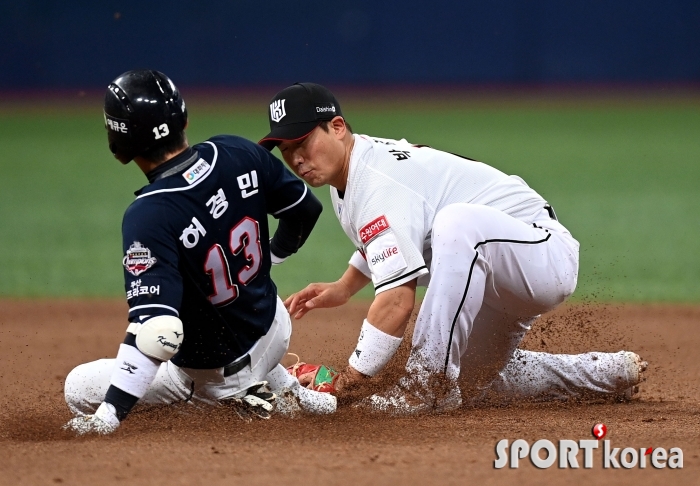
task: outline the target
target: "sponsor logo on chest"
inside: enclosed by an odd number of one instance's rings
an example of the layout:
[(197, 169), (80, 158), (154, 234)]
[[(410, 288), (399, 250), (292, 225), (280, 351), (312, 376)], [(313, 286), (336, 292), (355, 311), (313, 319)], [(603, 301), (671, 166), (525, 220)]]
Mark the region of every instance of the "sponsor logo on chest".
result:
[(372, 240), (379, 235), (390, 228), (390, 226), (385, 216), (383, 215), (371, 221), (359, 230), (359, 236), (363, 244), (366, 245)]

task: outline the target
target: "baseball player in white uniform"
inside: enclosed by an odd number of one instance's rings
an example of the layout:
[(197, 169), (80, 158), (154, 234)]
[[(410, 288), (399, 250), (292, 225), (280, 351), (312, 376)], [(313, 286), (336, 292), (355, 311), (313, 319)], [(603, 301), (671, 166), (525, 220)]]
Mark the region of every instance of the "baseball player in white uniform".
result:
[(406, 376), (387, 392), (370, 396), (362, 402), (377, 410), (398, 414), (453, 409), (465, 402), (475, 403), (486, 395), (506, 400), (569, 398), (589, 395), (628, 398), (635, 394), (646, 365), (637, 354), (628, 351), (566, 355), (519, 350), (518, 345), (537, 317), (563, 303), (574, 291), (577, 282), (579, 244), (560, 222), (546, 200), (517, 176), (510, 176), (486, 164), (424, 146), (413, 145), (404, 140), (392, 140), (353, 134), (333, 94), (321, 85), (300, 82), (277, 93), (270, 106), (270, 133), (258, 143), (270, 150), (277, 145), (290, 169), (312, 186), (330, 185), (333, 209), (345, 233), (357, 248), (345, 273), (334, 283), (315, 283), (286, 299), (285, 306), (298, 319), (313, 308), (340, 306), (371, 281), (376, 293), (347, 368), (340, 373), (335, 385), (339, 397), (381, 371), (399, 347), (414, 305), (416, 286), (428, 286), (416, 322)]

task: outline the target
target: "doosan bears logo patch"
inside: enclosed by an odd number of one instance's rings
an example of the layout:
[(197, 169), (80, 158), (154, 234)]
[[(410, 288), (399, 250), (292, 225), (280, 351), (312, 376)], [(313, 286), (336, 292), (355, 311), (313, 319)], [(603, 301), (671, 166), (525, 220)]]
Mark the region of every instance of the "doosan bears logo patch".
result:
[(138, 276), (153, 266), (157, 262), (156, 258), (151, 256), (151, 252), (149, 248), (145, 247), (139, 242), (135, 241), (128, 249), (124, 258), (123, 259), (123, 264), (126, 270), (134, 276)]
[(362, 242), (365, 245), (377, 236), (390, 228), (390, 226), (385, 216), (383, 215), (371, 221), (359, 230), (359, 235)]

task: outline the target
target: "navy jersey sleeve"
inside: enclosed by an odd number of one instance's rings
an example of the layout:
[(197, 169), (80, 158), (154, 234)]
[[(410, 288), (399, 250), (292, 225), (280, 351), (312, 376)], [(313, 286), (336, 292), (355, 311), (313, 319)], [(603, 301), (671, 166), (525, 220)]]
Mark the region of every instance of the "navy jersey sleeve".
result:
[(129, 308), (129, 320), (134, 321), (143, 315), (169, 315), (178, 316), (182, 298), (183, 281), (178, 268), (179, 258), (176, 243), (177, 239), (168, 228), (168, 218), (167, 209), (154, 200), (136, 200), (126, 211), (122, 224), (123, 246), (124, 254), (123, 261), (126, 297)]

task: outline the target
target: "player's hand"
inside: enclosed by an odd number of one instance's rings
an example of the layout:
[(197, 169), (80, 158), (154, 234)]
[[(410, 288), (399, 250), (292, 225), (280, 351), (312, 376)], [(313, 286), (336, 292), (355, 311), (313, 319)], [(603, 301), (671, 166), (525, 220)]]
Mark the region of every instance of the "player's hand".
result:
[(369, 378), (369, 377), (361, 373), (351, 366), (348, 365), (345, 369), (340, 372), (338, 378), (336, 379), (335, 386), (336, 390), (340, 392), (341, 391), (353, 388), (357, 385), (366, 382)]
[(349, 288), (342, 281), (337, 281), (332, 283), (314, 283), (309, 285), (304, 289), (292, 295), (285, 300), (284, 304), (290, 314), (297, 319), (301, 318), (309, 311), (315, 308), (325, 308), (336, 307), (344, 304), (349, 300), (352, 295)]
[(255, 384), (247, 389), (241, 397), (233, 397), (220, 400), (221, 404), (232, 410), (242, 419), (247, 422), (252, 421), (254, 417), (265, 419), (269, 419), (274, 408), (275, 401), (277, 397), (271, 390), (267, 382), (263, 381)]
[(351, 402), (360, 399), (367, 395), (365, 388), (365, 386), (371, 378), (358, 371), (351, 366), (348, 366), (339, 373), (334, 382), (335, 394), (339, 401), (346, 402)]
[(98, 408), (95, 414), (76, 417), (67, 422), (63, 427), (64, 430), (72, 431), (79, 436), (89, 434), (107, 435), (116, 431), (120, 423), (111, 405), (103, 402)]

